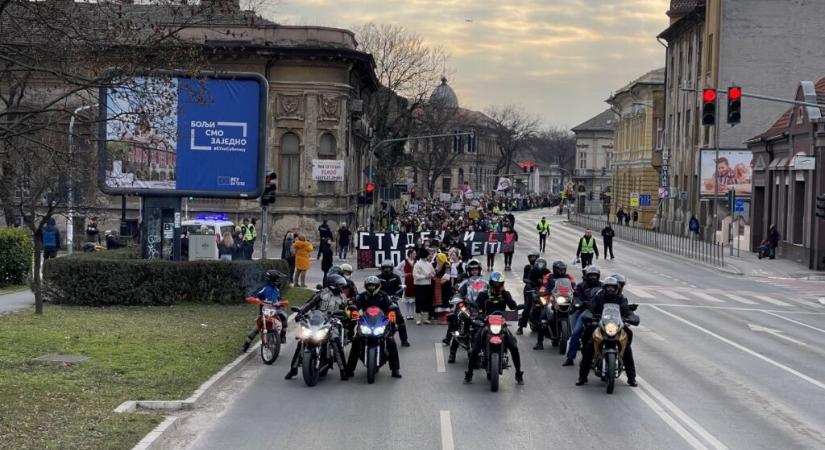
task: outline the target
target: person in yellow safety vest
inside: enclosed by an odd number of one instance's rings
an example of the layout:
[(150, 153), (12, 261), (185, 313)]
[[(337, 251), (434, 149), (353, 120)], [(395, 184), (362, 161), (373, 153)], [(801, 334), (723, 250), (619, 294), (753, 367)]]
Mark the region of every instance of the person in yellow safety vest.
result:
[(549, 231), (550, 223), (546, 221), (546, 217), (543, 216), (537, 224), (536, 228), (539, 234), (540, 250), (544, 254), (546, 246), (546, 241)]
[(252, 259), (252, 255), (254, 250), (254, 244), (257, 237), (257, 231), (255, 226), (256, 220), (255, 218), (250, 225), (249, 219), (243, 219), (243, 228), (244, 232), (243, 237), (243, 244), (245, 247), (246, 255), (246, 259)]
[(501, 210), (498, 205), (496, 205), (492, 207), (492, 212), (497, 215), (500, 214)]
[(591, 265), (594, 257), (597, 259), (599, 254), (595, 238), (592, 235), (591, 229), (586, 231), (584, 235), (580, 240), (577, 249), (576, 258), (581, 260), (581, 265), (583, 269)]

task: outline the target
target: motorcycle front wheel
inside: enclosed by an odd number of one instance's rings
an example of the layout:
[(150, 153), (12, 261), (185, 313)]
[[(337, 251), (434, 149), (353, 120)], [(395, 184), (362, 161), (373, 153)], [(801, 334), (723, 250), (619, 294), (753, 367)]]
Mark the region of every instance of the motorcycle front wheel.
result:
[(615, 386), (615, 381), (617, 365), (616, 353), (609, 352), (605, 356), (605, 371), (606, 391), (608, 394), (612, 394), (614, 390)]
[(367, 350), (366, 367), (367, 365), (367, 376), (368, 384), (373, 384), (375, 380), (377, 369), (377, 353), (378, 349), (376, 347), (372, 347)]
[(490, 359), (490, 363), (488, 375), (490, 380), (490, 386), (492, 392), (497, 392), (499, 388), (499, 377), (501, 370), (501, 361), (499, 353), (493, 353)]
[(318, 358), (317, 349), (313, 348), (313, 349), (304, 351), (302, 365), (303, 377), (306, 384), (311, 387), (317, 384), (319, 377)]
[(568, 343), (571, 336), (569, 324), (566, 319), (560, 322), (560, 331), (559, 354), (563, 355), (567, 353)]
[(260, 350), (263, 363), (267, 365), (272, 365), (279, 356), (281, 344), (280, 337), (275, 331), (268, 331), (265, 336), (262, 336), (262, 344)]

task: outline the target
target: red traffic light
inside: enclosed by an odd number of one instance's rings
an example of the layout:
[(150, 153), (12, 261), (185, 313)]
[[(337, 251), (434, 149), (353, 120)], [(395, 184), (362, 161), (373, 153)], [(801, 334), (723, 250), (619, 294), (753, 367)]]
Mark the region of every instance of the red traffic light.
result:
[(728, 97), (730, 101), (737, 101), (741, 99), (741, 88), (737, 86), (731, 86), (728, 90)]
[(704, 89), (703, 92), (703, 102), (706, 103), (710, 103), (715, 102), (716, 98), (717, 98), (717, 94), (715, 89)]
[(366, 193), (370, 194), (374, 192), (375, 188), (375, 187), (374, 183), (370, 182), (368, 182), (367, 184), (366, 182), (365, 189)]

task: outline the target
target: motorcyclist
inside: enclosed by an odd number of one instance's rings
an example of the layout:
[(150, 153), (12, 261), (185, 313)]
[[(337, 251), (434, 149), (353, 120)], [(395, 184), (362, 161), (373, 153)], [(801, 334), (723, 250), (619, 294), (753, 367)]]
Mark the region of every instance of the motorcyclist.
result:
[[(475, 259), (471, 259), (466, 265), (465, 278), (458, 288), (458, 296), (468, 301), (474, 300), (469, 298), (468, 293), (471, 284), (476, 281), (480, 280), (483, 281), (482, 276), (482, 268), (480, 262)], [(448, 328), (445, 337), (441, 342), (446, 346), (450, 346), (453, 335), (453, 332), (458, 329), (458, 323), (456, 314), (454, 312), (450, 312), (447, 317), (448, 323)]]
[[(552, 272), (545, 275), (542, 286), (538, 295), (550, 295), (553, 291), (555, 286), (555, 282), (557, 279), (566, 278), (570, 280), (572, 286), (575, 288), (575, 278), (571, 275), (567, 273), (567, 266), (563, 261), (557, 260), (552, 264)], [(539, 331), (537, 334), (537, 344), (532, 348), (535, 350), (542, 350), (545, 330), (544, 327), (539, 327)], [(546, 320), (546, 310), (542, 309), (540, 320)]]
[(344, 294), (345, 298), (351, 300), (355, 298), (358, 294), (358, 290), (356, 284), (351, 280), (353, 269), (350, 264), (345, 263), (338, 266), (333, 266), (330, 270), (343, 276), (347, 281), (347, 286), (344, 290)]
[[(619, 283), (615, 277), (607, 277), (603, 282), (602, 290), (594, 296), (588, 311), (592, 318), (585, 328), (581, 363), (579, 371), (579, 377), (576, 385), (580, 386), (587, 383), (587, 378), (591, 368), (595, 351), (592, 341), (593, 332), (597, 327), (597, 319), (601, 316), (605, 304), (611, 303), (620, 305), (620, 312), (623, 320), (633, 317), (638, 320), (625, 297), (619, 291)], [(635, 364), (632, 351), (632, 343), (633, 333), (628, 326), (624, 330), (627, 335), (627, 343), (623, 355), (623, 362), (627, 376), (628, 385), (637, 387)]]
[(565, 361), (561, 366), (572, 366), (579, 348), (579, 343), (584, 330), (584, 326), (581, 315), (583, 311), (589, 309), (592, 298), (601, 289), (602, 285), (600, 278), (600, 269), (592, 264), (585, 269), (583, 282), (578, 284), (574, 291), (574, 297), (580, 301), (581, 305), (574, 313), (576, 316)]
[[(276, 270), (270, 270), (264, 273), (264, 285), (255, 290), (252, 296), (268, 303), (274, 303), (280, 301), (281, 297), (280, 291), (281, 281), (290, 278), (285, 274)], [(249, 333), (242, 347), (242, 352), (246, 352), (259, 332), (256, 325)], [(287, 317), (286, 313), (280, 312), (282, 326), (281, 341), (284, 342), (286, 337), (287, 321)]]
[[(397, 300), (403, 296), (402, 283), (401, 279), (398, 275), (394, 273), (394, 267), (391, 260), (384, 260), (381, 265), (381, 271), (378, 277), (381, 282), (381, 289), (398, 307)], [(402, 347), (409, 347), (408, 337), (404, 315), (399, 313), (396, 323)]]
[(623, 290), (625, 286), (626, 282), (626, 278), (623, 275), (619, 274), (613, 274), (609, 276), (612, 277), (616, 279), (618, 283), (619, 289), (619, 294), (623, 294)]
[[(508, 307), (513, 310), (517, 310), (518, 306), (509, 292), (504, 289), (504, 276), (499, 272), (492, 272), (489, 279), (489, 290), (481, 293), (476, 300), (476, 306), (479, 310), (480, 318), (484, 318), (495, 312), (502, 312)], [(507, 327), (503, 327), (502, 331), (505, 344), (511, 355), (514, 367), (516, 371), (515, 376), (518, 385), (524, 384), (516, 337), (511, 334)], [(482, 344), (486, 338), (488, 331), (486, 326), (479, 330), (474, 338), (469, 360), (468, 370), (465, 374), (465, 383), (472, 382), (473, 371), (477, 363)]]
[(523, 335), (523, 328), (527, 326), (530, 312), (532, 309), (534, 298), (530, 291), (537, 291), (541, 286), (541, 281), (545, 274), (540, 272), (547, 271), (547, 264), (538, 251), (531, 251), (528, 255), (528, 264), (524, 265), (523, 276), (523, 281), (524, 285), (523, 289), (524, 309), (520, 318), (516, 335)]
[[(388, 316), (391, 311), (395, 313), (396, 319), (401, 315), (399, 309), (381, 289), (381, 282), (379, 278), (375, 276), (370, 276), (365, 279), (364, 286), (365, 290), (356, 296), (355, 305), (360, 310), (365, 310), (370, 307), (378, 307)], [(396, 343), (392, 334), (387, 334), (385, 338), (386, 349), (388, 353), (388, 361), (392, 376), (395, 378), (401, 378), (399, 357)], [(348, 360), (346, 366), (346, 373), (348, 377), (352, 377), (357, 366), (363, 346), (354, 341), (351, 348)]]
[[(300, 322), (305, 314), (316, 309), (331, 315), (337, 311), (343, 311), (347, 303), (343, 292), (347, 284), (345, 278), (339, 275), (334, 274), (327, 276), (325, 281), (326, 286), (311, 297), (300, 309), (295, 318), (296, 322)], [(289, 371), (285, 377), (288, 381), (297, 375), (303, 351), (303, 344), (299, 341), (292, 359)], [(331, 341), (340, 355), (344, 355), (341, 337), (334, 333), (331, 338)], [(343, 381), (347, 379), (346, 371), (341, 367), (341, 377)]]

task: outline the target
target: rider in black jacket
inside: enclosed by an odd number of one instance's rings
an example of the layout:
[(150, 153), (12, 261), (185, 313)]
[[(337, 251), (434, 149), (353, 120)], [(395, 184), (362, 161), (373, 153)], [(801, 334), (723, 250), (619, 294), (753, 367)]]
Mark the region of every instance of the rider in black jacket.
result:
[[(509, 292), (504, 289), (504, 279), (500, 272), (493, 272), (490, 276), (490, 289), (480, 294), (475, 302), (480, 316), (485, 317), (495, 312), (502, 312), (508, 307), (513, 310), (517, 310), (518, 306)], [(516, 371), (515, 376), (518, 385), (523, 385), (523, 372), (521, 371), (520, 356), (517, 345), (517, 340), (505, 326), (502, 330), (504, 342), (512, 357), (513, 364)], [(473, 371), (477, 363), (482, 344), (486, 340), (488, 330), (486, 326), (478, 332), (474, 338), (469, 360), (468, 370), (465, 374), (465, 383), (472, 382)]]
[[(531, 251), (528, 255), (528, 264), (524, 265), (522, 282), (523, 281), (524, 285), (523, 289), (524, 309), (520, 318), (518, 328), (516, 334), (520, 335), (523, 334), (523, 328), (527, 325), (529, 316), (532, 306), (534, 300), (534, 296), (529, 294), (530, 289), (537, 291), (541, 286), (541, 282), (544, 274), (540, 274), (540, 270), (534, 268), (541, 254), (537, 251)], [(544, 269), (546, 270), (547, 263), (542, 258)]]
[[(611, 303), (620, 305), (620, 312), (623, 320), (635, 316), (626, 298), (620, 293), (617, 280), (611, 276), (604, 280), (602, 289), (592, 300), (589, 311), (594, 319), (601, 316), (605, 304)], [(595, 351), (592, 341), (593, 332), (598, 325), (595, 321), (586, 327), (583, 337), (581, 364), (579, 370), (579, 378), (576, 385), (580, 386), (587, 383), (587, 378), (591, 368)], [(633, 333), (628, 326), (624, 330), (627, 335), (627, 342), (623, 357), (623, 361), (627, 377), (627, 381), (630, 386), (637, 386), (635, 364), (632, 351), (632, 343)]]
[[(379, 278), (374, 276), (369, 276), (364, 283), (365, 291), (360, 293), (356, 298), (355, 303), (358, 309), (363, 311), (370, 307), (374, 306), (380, 308), (387, 316), (391, 310), (395, 312), (396, 319), (401, 316), (400, 310), (392, 301), (381, 289), (381, 283)], [(385, 338), (386, 349), (388, 353), (388, 362), (393, 378), (401, 378), (398, 349), (392, 334), (387, 334)], [(360, 354), (363, 347), (357, 342), (353, 342), (346, 366), (347, 377), (351, 377), (354, 373), (361, 355)]]
[[(381, 273), (377, 276), (381, 282), (381, 290), (393, 300), (403, 297), (401, 277), (394, 273), (394, 268), (390, 260), (385, 260), (381, 265)], [(402, 347), (409, 347), (408, 337), (405, 320), (402, 313), (397, 316), (397, 327)]]

